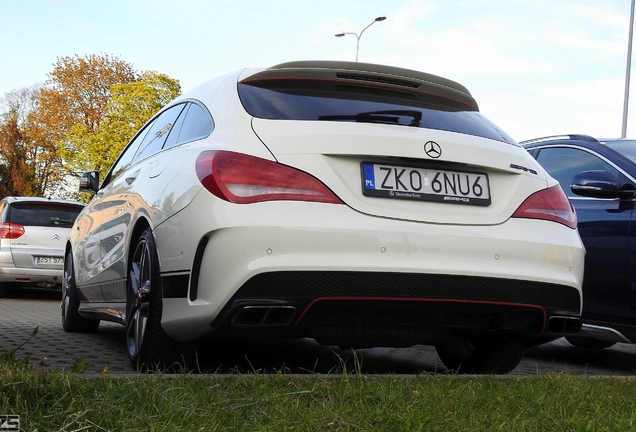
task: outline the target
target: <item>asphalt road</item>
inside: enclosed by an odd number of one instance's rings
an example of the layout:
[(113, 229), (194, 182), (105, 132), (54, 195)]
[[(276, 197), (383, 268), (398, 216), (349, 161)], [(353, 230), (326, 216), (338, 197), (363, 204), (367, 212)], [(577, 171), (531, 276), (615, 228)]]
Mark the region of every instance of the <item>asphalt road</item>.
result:
[[(106, 367), (110, 376), (136, 374), (127, 357), (122, 325), (103, 322), (96, 334), (72, 334), (64, 332), (61, 325), (59, 303), (60, 291), (25, 289), (0, 297), (0, 355), (23, 344), (15, 353), (18, 358), (29, 356), (29, 364), (42, 368), (72, 371), (77, 359), (84, 359), (86, 364), (84, 374), (103, 374)], [(433, 347), (423, 346), (408, 348), (378, 348), (353, 351), (321, 346), (309, 339), (302, 340), (250, 341), (233, 344), (226, 343), (207, 346), (201, 349), (196, 360), (196, 368), (201, 371), (222, 373), (247, 372), (272, 373), (334, 373), (357, 370), (365, 374), (397, 374), (442, 373), (446, 372)], [(528, 350), (520, 365), (509, 374), (518, 376), (563, 373), (575, 375), (613, 376), (636, 376), (636, 345), (622, 344), (603, 350), (591, 350), (576, 348), (561, 339)], [(37, 334), (28, 340), (37, 326)]]

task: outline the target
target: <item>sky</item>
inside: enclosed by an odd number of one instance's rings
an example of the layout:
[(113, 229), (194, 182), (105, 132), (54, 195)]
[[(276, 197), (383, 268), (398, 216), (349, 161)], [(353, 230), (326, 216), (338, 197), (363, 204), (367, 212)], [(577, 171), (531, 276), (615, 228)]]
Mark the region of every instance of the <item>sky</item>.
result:
[[(356, 60), (356, 36), (349, 34), (337, 39), (338, 30), (359, 35), (359, 61), (425, 71), (451, 79), (467, 87), (480, 106), (480, 111), (518, 141), (559, 134), (587, 134), (599, 138), (620, 137), (623, 121), (631, 0), (211, 0), (0, 0), (0, 98), (12, 90), (44, 84), (58, 57), (108, 54), (132, 64), (137, 71), (158, 71), (180, 81), (183, 92), (216, 76), (247, 67), (267, 67), (293, 60)], [(627, 136), (636, 139), (636, 86), (631, 86)], [(383, 22), (373, 21), (380, 14), (387, 16)]]

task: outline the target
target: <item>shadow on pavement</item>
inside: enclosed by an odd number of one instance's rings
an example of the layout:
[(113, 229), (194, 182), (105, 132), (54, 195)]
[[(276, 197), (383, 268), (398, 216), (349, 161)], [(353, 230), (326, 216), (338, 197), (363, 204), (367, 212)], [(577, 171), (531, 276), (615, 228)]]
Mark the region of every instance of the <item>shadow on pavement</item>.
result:
[[(418, 346), (407, 348), (381, 348), (349, 350), (331, 346), (322, 346), (311, 339), (259, 339), (228, 342), (207, 342), (200, 345), (195, 356), (188, 357), (187, 369), (192, 373), (270, 373), (319, 374), (340, 373), (383, 374), (442, 374), (447, 372), (432, 346)], [(124, 327), (118, 324), (102, 322), (98, 331), (92, 334), (66, 333), (61, 326), (59, 305), (61, 294), (59, 290), (25, 288), (5, 293), (0, 299), (0, 354), (19, 345), (27, 339), (35, 327), (39, 328), (38, 334), (20, 349), (19, 355), (30, 355), (30, 364), (48, 369), (71, 370), (77, 359), (86, 359), (85, 373), (100, 373), (107, 368), (111, 373), (134, 374), (135, 370), (128, 359), (125, 344)], [(636, 345), (618, 344), (610, 348), (599, 350), (575, 348), (562, 338), (527, 350), (521, 364), (510, 374), (521, 376), (556, 373), (599, 375), (636, 375)]]
[(0, 300), (5, 299), (11, 299), (34, 300), (34, 301), (41, 300), (61, 300), (61, 291), (58, 287), (57, 289), (49, 288), (26, 287), (18, 288), (7, 287), (0, 289)]
[(552, 364), (559, 367), (560, 371), (564, 372), (582, 374), (597, 374), (601, 371), (607, 371), (606, 375), (612, 374), (617, 375), (636, 375), (636, 345), (620, 343), (605, 349), (594, 349), (578, 348), (571, 345), (564, 339), (559, 340), (527, 350), (524, 359), (525, 363), (532, 361), (546, 363), (552, 362)]
[(265, 341), (243, 341), (231, 343), (227, 342), (210, 344), (199, 348), (197, 369), (202, 372), (233, 373), (265, 373), (326, 374), (330, 373), (399, 374), (440, 373), (446, 370), (437, 357), (433, 347), (391, 348), (380, 348), (357, 350), (344, 350), (337, 347), (323, 346), (311, 339), (276, 339)]

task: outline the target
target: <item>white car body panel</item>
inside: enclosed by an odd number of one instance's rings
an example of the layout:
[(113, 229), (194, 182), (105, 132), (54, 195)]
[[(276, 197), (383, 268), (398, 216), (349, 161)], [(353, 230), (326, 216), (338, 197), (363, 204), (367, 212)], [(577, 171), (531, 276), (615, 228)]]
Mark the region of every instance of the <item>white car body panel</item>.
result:
[(212, 331), (210, 324), (239, 287), (253, 276), (261, 272), (306, 270), (367, 271), (467, 275), (502, 278), (520, 278), (540, 282), (565, 284), (576, 289), (580, 286), (584, 253), (580, 239), (570, 233), (570, 229), (552, 222), (516, 219), (496, 226), (457, 226), (445, 228), (442, 233), (436, 224), (415, 223), (363, 215), (342, 205), (289, 202), (258, 203), (259, 210), (246, 209), (242, 206), (215, 200), (203, 191), (188, 208), (156, 229), (155, 234), (161, 254), (161, 271), (176, 271), (194, 260), (195, 247), (202, 232), (194, 227), (202, 222), (199, 215), (213, 216), (208, 234), (210, 239), (201, 272), (198, 297), (194, 302), (184, 299), (164, 299), (165, 310), (162, 320), (165, 330), (176, 339), (185, 341)]
[[(520, 147), (488, 139), (450, 132), (400, 126), (373, 124), (357, 124), (353, 129), (350, 123), (266, 120), (254, 119), (253, 126), (255, 131), (279, 162), (300, 169), (313, 175), (327, 185), (346, 203), (357, 210), (369, 214), (415, 221), (445, 224), (498, 224), (507, 220), (527, 196), (546, 187), (547, 183), (545, 171), (534, 161), (529, 160), (527, 152)], [(464, 205), (367, 197), (362, 195), (361, 172), (360, 163), (364, 161), (381, 161), (390, 162), (405, 158), (427, 162), (432, 160), (424, 153), (424, 143), (435, 140), (442, 147), (442, 156), (434, 162), (452, 161), (464, 165), (466, 170), (481, 170), (488, 173), (493, 204), (486, 206), (468, 206)], [(537, 173), (510, 168), (511, 164), (525, 167)]]

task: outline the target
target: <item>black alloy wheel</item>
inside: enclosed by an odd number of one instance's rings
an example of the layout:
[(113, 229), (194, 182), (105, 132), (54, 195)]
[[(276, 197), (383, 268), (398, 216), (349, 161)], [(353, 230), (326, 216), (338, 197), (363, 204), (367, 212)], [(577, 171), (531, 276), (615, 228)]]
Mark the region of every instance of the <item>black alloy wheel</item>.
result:
[(65, 258), (62, 286), (62, 291), (61, 312), (63, 329), (67, 332), (88, 333), (97, 331), (100, 321), (96, 319), (89, 319), (82, 317), (79, 313), (80, 302), (75, 281), (72, 252), (69, 250)]
[(129, 359), (133, 365), (140, 371), (153, 370), (163, 370), (170, 366), (168, 357), (173, 347), (172, 341), (161, 326), (162, 306), (162, 292), (159, 271), (159, 263), (155, 243), (150, 229), (146, 228), (138, 238), (128, 265), (127, 297), (126, 308), (126, 328), (125, 333)]

